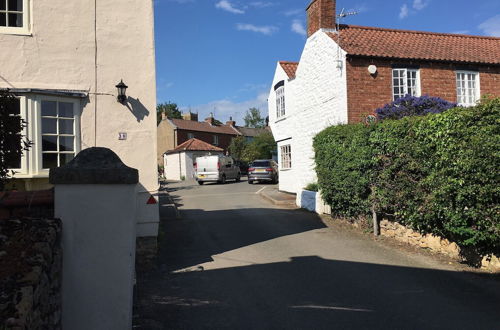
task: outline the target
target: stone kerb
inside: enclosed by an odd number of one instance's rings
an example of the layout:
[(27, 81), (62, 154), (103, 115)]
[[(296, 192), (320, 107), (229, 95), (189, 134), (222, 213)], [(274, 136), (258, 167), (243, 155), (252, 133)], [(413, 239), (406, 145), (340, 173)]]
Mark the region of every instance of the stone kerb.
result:
[(74, 160), (62, 167), (50, 171), (50, 182), (55, 185), (55, 216), (61, 219), (63, 225), (62, 234), (63, 261), (62, 302), (62, 328), (74, 330), (99, 329), (113, 330), (130, 329), (132, 325), (132, 306), (136, 244), (136, 224), (138, 181), (138, 170), (126, 166), (114, 152), (105, 148), (91, 148), (81, 151)]

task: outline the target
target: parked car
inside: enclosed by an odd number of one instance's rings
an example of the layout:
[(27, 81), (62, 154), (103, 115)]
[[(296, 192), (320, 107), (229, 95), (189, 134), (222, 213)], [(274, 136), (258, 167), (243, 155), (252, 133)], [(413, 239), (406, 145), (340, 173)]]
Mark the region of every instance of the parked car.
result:
[(241, 175), (246, 175), (248, 174), (248, 170), (249, 166), (248, 163), (245, 162), (240, 160), (235, 160), (235, 164), (239, 167)]
[(278, 164), (273, 160), (254, 160), (250, 165), (248, 172), (248, 183), (251, 184), (255, 181), (269, 181), (273, 183), (277, 183), (279, 178)]
[(239, 167), (235, 165), (234, 160), (230, 157), (219, 155), (212, 156), (197, 157), (194, 165), (195, 169), (195, 177), (199, 185), (202, 185), (206, 182), (211, 182), (224, 183), (228, 180), (240, 181), (241, 175)]

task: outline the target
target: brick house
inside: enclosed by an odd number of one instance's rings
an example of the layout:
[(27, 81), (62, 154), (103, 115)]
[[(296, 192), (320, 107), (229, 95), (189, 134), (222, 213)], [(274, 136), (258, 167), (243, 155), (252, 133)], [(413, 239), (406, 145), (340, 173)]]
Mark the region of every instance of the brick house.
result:
[(158, 160), (158, 164), (163, 164), (163, 153), (173, 150), (187, 141), (194, 138), (222, 149), (224, 153), (228, 152), (229, 145), (231, 144), (232, 139), (242, 134), (236, 129), (234, 121), (229, 121), (225, 124), (220, 125), (216, 123), (215, 119), (211, 117), (206, 118), (204, 122), (199, 122), (197, 114), (188, 113), (183, 115), (183, 119), (172, 119), (164, 117), (158, 126), (157, 131), (158, 139), (157, 137), (158, 149), (157, 154)]
[(299, 62), (278, 62), (268, 100), (270, 125), (278, 145), (280, 172), (280, 190), (296, 193), (309, 183), (317, 180), (314, 169), (314, 154), (312, 143), (314, 136), (327, 127), (334, 125), (359, 122), (379, 107), (408, 94), (437, 96), (464, 106), (474, 105), (483, 94), (500, 95), (500, 38), (412, 31), (336, 24), (335, 13), (336, 1), (326, 0), (313, 0), (307, 8), (308, 38)]

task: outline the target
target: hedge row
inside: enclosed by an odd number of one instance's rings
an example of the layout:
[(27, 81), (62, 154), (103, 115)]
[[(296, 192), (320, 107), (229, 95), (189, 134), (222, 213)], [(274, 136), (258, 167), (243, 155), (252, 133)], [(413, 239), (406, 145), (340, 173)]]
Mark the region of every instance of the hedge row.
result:
[(367, 126), (362, 124), (330, 127), (317, 135), (314, 141), (316, 167), (319, 185), (324, 199), (331, 205), (334, 215), (345, 217), (368, 216), (373, 206), (381, 215), (391, 215), (395, 220), (422, 232), (436, 234), (454, 241), (462, 247), (472, 247), (481, 252), (500, 253), (500, 99), (496, 98), (472, 108), (454, 108), (440, 114), (433, 114), (421, 117), (408, 117), (398, 120), (388, 120)]

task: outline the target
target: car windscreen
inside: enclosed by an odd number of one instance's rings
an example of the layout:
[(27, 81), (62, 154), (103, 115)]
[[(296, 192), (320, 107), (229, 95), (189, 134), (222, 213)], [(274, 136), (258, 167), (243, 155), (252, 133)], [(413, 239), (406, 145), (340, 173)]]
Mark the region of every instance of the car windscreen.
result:
[(271, 165), (269, 161), (256, 161), (252, 163), (252, 167), (270, 167)]

